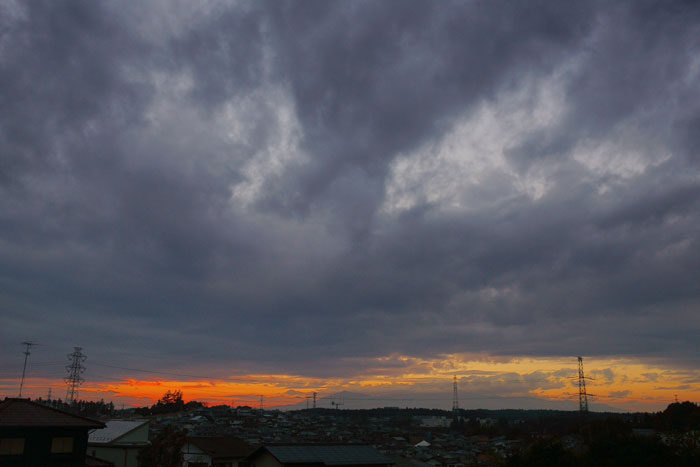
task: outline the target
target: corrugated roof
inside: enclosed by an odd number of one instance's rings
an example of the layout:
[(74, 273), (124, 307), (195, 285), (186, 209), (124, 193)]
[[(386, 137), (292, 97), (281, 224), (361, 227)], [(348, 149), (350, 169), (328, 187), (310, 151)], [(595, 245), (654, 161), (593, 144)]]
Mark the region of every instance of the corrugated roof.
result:
[(112, 442), (145, 424), (150, 422), (147, 420), (107, 420), (105, 428), (92, 431), (89, 434), (88, 443), (105, 444)]
[(101, 428), (105, 426), (102, 422), (73, 414), (60, 410), (52, 408), (33, 402), (28, 399), (11, 398), (7, 398), (0, 403), (0, 427), (70, 427)]
[(301, 464), (306, 463), (314, 464), (355, 466), (364, 465), (381, 465), (392, 464), (393, 461), (385, 457), (373, 447), (364, 445), (267, 445), (263, 447), (279, 461), (283, 463)]

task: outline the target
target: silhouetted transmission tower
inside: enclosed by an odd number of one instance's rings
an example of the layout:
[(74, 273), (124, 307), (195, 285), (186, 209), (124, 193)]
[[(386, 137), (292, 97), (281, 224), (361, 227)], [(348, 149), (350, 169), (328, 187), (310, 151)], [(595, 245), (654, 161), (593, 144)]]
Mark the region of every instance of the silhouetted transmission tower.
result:
[(583, 359), (580, 355), (578, 358), (578, 374), (579, 396), (579, 408), (582, 415), (588, 412), (588, 403), (586, 389), (585, 379), (583, 367)]
[(25, 355), (24, 364), (21, 381), (19, 392), (20, 399), (22, 395), (23, 385), (25, 377), (27, 362), (28, 357), (31, 353), (30, 350), (32, 346), (38, 345), (32, 342), (27, 341), (22, 343), (22, 344), (26, 346), (26, 350), (22, 353)]
[(453, 377), (453, 405), (452, 409), (453, 411), (453, 415), (456, 416), (459, 410), (458, 393), (458, 389), (457, 378), (455, 374)]
[(82, 352), (82, 347), (74, 347), (74, 352), (67, 355), (71, 362), (71, 363), (65, 367), (69, 374), (64, 380), (68, 385), (66, 396), (66, 402), (69, 403), (76, 401), (78, 394), (78, 387), (84, 380), (81, 375), (85, 371), (85, 367), (81, 364), (86, 360), (86, 356)]

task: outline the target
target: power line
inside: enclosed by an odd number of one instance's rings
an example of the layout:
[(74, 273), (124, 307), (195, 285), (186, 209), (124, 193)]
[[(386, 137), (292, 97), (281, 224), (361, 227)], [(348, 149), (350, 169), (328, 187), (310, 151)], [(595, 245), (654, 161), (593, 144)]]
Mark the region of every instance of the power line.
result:
[(134, 368), (125, 367), (114, 365), (106, 364), (102, 363), (92, 362), (92, 365), (95, 365), (110, 368), (147, 373), (181, 377), (202, 379), (217, 380), (235, 382), (239, 382), (239, 379), (233, 378), (229, 378), (201, 375), (186, 374), (171, 372), (167, 372)]
[[(180, 377), (223, 381), (236, 382), (240, 382), (240, 378), (231, 378), (197, 374), (189, 374), (173, 372), (169, 372), (130, 367), (126, 367), (104, 363), (94, 362), (93, 360), (92, 365), (100, 366), (109, 368), (146, 373)], [(500, 379), (492, 381), (487, 377), (486, 383), (524, 383), (563, 383), (565, 380), (553, 380), (545, 378), (529, 379), (525, 378), (515, 379)], [(419, 380), (421, 378), (413, 378)], [(493, 378), (497, 378), (495, 375)]]
[[(548, 377), (528, 378), (527, 376), (516, 378), (503, 378), (496, 375), (470, 375), (465, 378), (471, 381), (473, 377), (476, 384), (483, 383), (489, 386), (497, 384), (535, 384), (541, 382), (555, 384), (563, 384), (562, 380), (554, 376)], [(127, 367), (98, 362), (93, 365), (109, 368), (119, 369), (127, 371), (159, 375), (163, 375), (197, 379), (206, 379), (214, 381), (233, 382), (241, 382), (241, 378), (230, 378), (207, 375), (187, 374), (183, 373), (149, 370), (141, 368)], [(388, 398), (374, 397), (369, 398), (344, 398), (341, 400), (355, 401), (413, 401), (417, 402), (446, 401), (450, 399), (442, 398), (417, 398), (395, 397)], [(83, 381), (80, 375), (85, 370), (78, 361), (78, 378), (75, 388), (76, 390)], [(113, 376), (109, 377), (102, 375), (95, 375), (107, 380), (118, 381), (123, 381)], [(201, 392), (214, 394), (214, 391), (198, 388), (196, 392)], [(41, 362), (36, 365), (50, 365), (55, 364), (52, 362)], [(455, 400), (459, 401), (455, 397), (453, 384), (453, 409)], [(477, 396), (476, 399), (490, 398), (483, 396)], [(325, 399), (332, 398), (332, 396), (327, 396), (319, 399)], [(314, 397), (315, 402), (320, 398)], [(216, 391), (219, 395), (224, 393)], [(70, 376), (66, 379), (69, 383)], [(502, 396), (496, 398), (507, 397), (509, 396)], [(73, 368), (71, 364), (68, 368)]]

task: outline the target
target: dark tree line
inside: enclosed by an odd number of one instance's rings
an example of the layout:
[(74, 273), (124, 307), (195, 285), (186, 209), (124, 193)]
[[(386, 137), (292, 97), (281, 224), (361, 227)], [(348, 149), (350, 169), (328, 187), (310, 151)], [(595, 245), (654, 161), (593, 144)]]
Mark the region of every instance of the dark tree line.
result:
[(54, 408), (90, 418), (96, 418), (107, 415), (111, 416), (115, 414), (115, 405), (111, 402), (106, 402), (102, 399), (99, 401), (92, 401), (80, 400), (69, 403), (65, 402), (60, 399), (52, 399), (50, 400), (39, 398), (35, 400), (35, 402)]
[[(700, 406), (692, 402), (672, 403), (664, 411), (654, 414), (645, 414), (642, 419), (629, 421), (619, 417), (592, 421), (580, 427), (584, 442), (584, 450), (577, 452), (568, 449), (557, 439), (537, 442), (524, 451), (509, 459), (507, 466), (516, 467), (547, 466), (551, 465), (576, 467), (613, 466), (668, 467), (693, 466), (700, 465), (700, 449), (696, 442), (688, 443), (685, 436), (700, 430)], [(635, 434), (633, 429), (638, 427), (653, 428), (667, 435), (665, 441), (660, 435), (642, 436)]]
[(664, 411), (651, 416), (649, 421), (650, 427), (659, 430), (678, 432), (686, 432), (692, 430), (700, 430), (700, 405), (687, 401), (685, 402), (679, 402), (670, 404)]

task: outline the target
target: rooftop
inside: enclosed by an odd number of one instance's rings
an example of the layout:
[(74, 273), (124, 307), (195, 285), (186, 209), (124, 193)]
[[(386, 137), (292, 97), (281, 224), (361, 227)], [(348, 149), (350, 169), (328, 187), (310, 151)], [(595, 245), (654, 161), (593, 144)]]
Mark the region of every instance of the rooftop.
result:
[(333, 465), (382, 465), (393, 464), (392, 460), (387, 458), (371, 446), (361, 445), (266, 445), (260, 449), (266, 450), (278, 460), (282, 463)]
[(102, 422), (49, 407), (33, 402), (28, 399), (16, 398), (6, 398), (0, 404), (0, 427), (69, 427), (102, 428), (105, 426)]
[(235, 457), (240, 458), (249, 455), (255, 448), (249, 445), (239, 438), (232, 436), (202, 436), (200, 437), (188, 437), (187, 442), (195, 446), (201, 450), (215, 457)]
[(138, 428), (150, 422), (147, 420), (110, 420), (106, 422), (106, 427), (102, 429), (98, 429), (90, 432), (88, 442), (91, 443), (110, 443)]

